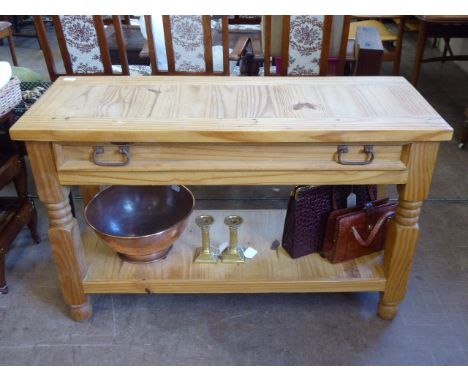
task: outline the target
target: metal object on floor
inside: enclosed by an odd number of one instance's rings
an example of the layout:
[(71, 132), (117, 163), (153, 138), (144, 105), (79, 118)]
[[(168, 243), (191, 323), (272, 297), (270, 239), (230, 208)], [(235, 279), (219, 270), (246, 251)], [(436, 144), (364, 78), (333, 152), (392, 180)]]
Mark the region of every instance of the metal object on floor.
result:
[(223, 263), (241, 263), (245, 262), (244, 252), (242, 248), (238, 246), (238, 227), (242, 224), (243, 220), (240, 216), (236, 215), (230, 215), (225, 218), (224, 222), (229, 228), (230, 237), (229, 238), (229, 244), (227, 248), (223, 252), (221, 256)]
[(219, 255), (219, 249), (210, 245), (210, 238), (209, 234), (210, 226), (214, 223), (214, 218), (210, 215), (200, 215), (195, 219), (196, 224), (201, 228), (202, 238), (202, 246), (197, 248), (195, 252), (195, 256), (194, 263), (217, 263)]

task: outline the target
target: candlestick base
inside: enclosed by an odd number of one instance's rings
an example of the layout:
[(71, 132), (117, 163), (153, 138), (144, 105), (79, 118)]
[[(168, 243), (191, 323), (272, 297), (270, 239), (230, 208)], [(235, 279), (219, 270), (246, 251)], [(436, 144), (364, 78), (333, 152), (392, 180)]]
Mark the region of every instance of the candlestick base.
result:
[(244, 263), (245, 261), (244, 253), (242, 248), (238, 247), (234, 250), (230, 250), (229, 247), (222, 252), (221, 257), (223, 263)]
[(194, 263), (217, 263), (218, 261), (219, 253), (219, 249), (215, 247), (210, 246), (208, 250), (203, 250), (203, 248), (202, 247), (198, 247), (195, 252)]

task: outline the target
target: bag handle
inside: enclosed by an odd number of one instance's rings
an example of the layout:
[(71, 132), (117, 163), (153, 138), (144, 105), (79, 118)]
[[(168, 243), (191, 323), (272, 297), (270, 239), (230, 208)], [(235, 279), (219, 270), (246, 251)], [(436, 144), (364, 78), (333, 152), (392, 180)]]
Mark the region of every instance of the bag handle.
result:
[(361, 246), (367, 247), (370, 246), (373, 241), (380, 230), (382, 226), (386, 219), (395, 215), (395, 211), (388, 211), (382, 215), (378, 220), (374, 227), (373, 228), (366, 241), (363, 240), (361, 236), (354, 225), (351, 229), (352, 230), (352, 234), (353, 232), (355, 238)]
[[(306, 185), (298, 185), (300, 186), (295, 186), (294, 190), (291, 192), (291, 196), (293, 196), (296, 200), (298, 197), (298, 192), (302, 189), (308, 189), (313, 187), (314, 186)], [(338, 206), (336, 200), (336, 189), (340, 186), (334, 185), (332, 188), (331, 196), (332, 202), (332, 206), (333, 210), (337, 210)], [(367, 185), (367, 189), (369, 197), (372, 202), (376, 200), (377, 200), (377, 192), (373, 192), (373, 188), (372, 185)], [(351, 193), (353, 190), (354, 185), (351, 185)]]
[[(332, 189), (332, 204), (333, 210), (337, 210), (338, 208), (336, 200), (336, 190), (338, 186), (334, 185)], [(375, 201), (377, 199), (377, 195), (373, 192), (372, 191), (372, 187), (371, 185), (367, 185), (367, 191), (369, 195), (371, 201)], [(355, 185), (351, 185), (351, 192), (353, 192), (354, 186)]]

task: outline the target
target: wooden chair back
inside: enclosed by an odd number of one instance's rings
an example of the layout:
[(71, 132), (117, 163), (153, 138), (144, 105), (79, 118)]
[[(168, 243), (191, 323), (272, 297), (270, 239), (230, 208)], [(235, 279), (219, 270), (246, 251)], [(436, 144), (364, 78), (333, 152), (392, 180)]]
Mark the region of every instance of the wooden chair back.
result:
[[(327, 63), (330, 46), (330, 40), (332, 21), (333, 16), (294, 15), (296, 16), (283, 16), (282, 21), (282, 38), (281, 61), (281, 69), (279, 75), (285, 76), (288, 75), (305, 76), (326, 75), (327, 71)], [(272, 40), (271, 21), (271, 16), (265, 16), (265, 49), (264, 72), (266, 76), (271, 75), (270, 65)]]
[(215, 71), (213, 61), (213, 42), (211, 26), (211, 16), (166, 15), (162, 17), (168, 69), (162, 71), (158, 66), (158, 59), (155, 47), (155, 40), (152, 28), (152, 16), (145, 16), (145, 20), (151, 66), (153, 75), (162, 74), (178, 75), (182, 74), (195, 75), (229, 75), (229, 47), (228, 20), (227, 16), (222, 16), (222, 51), (223, 71)]
[[(65, 74), (57, 71), (53, 52), (44, 22), (43, 16), (34, 16), (34, 21), (41, 47), (43, 51), (50, 77), (53, 82), (59, 75), (90, 75), (94, 74), (105, 75), (113, 75), (112, 66), (104, 28), (103, 16), (77, 15), (70, 15), (66, 16), (51, 16), (57, 37), (59, 47), (65, 70)], [(119, 16), (114, 16), (112, 19), (116, 28), (116, 36), (121, 29), (121, 20)], [(119, 54), (125, 53), (125, 45), (121, 49), (119, 46)], [(127, 72), (122, 74), (128, 74), (128, 62), (127, 65)], [(121, 57), (121, 62), (127, 61)]]

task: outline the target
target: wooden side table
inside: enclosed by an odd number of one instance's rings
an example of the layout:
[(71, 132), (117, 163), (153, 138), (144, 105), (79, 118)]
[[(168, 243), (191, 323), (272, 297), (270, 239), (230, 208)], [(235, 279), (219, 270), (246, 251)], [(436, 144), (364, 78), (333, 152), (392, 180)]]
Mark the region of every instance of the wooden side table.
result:
[(449, 16), (433, 15), (431, 16), (416, 16), (420, 21), (420, 25), (419, 30), (415, 61), (412, 78), (412, 83), (415, 87), (419, 77), (420, 67), (422, 63), (431, 62), (460, 60), (464, 61), (468, 60), (468, 54), (460, 55), (447, 55), (446, 52), (440, 57), (436, 57), (423, 59), (426, 40), (428, 38), (443, 38), (448, 48), (449, 46), (450, 38), (464, 38), (468, 37), (468, 16)]
[[(26, 142), (38, 194), (48, 211), (50, 244), (60, 278), (64, 298), (74, 320), (85, 320), (91, 316), (90, 293), (239, 293), (380, 291), (379, 316), (385, 319), (393, 319), (405, 294), (419, 233), (418, 220), (423, 201), (427, 198), (440, 142), (451, 139), (453, 130), (406, 80), (400, 77), (209, 77), (191, 76), (117, 77), (60, 77), (48, 91), (11, 129), (12, 138)], [(88, 229), (81, 232), (77, 222), (72, 216), (67, 196), (70, 185), (154, 185), (177, 184), (198, 185), (398, 184), (399, 202), (395, 218), (390, 221), (385, 251), (340, 264), (331, 264), (317, 253), (295, 260), (271, 244), (280, 238), (285, 211), (238, 211), (244, 218), (244, 240), (260, 252), (255, 258), (243, 264), (193, 264), (193, 254), (200, 241), (192, 216), (186, 232), (180, 237), (166, 260), (151, 264), (132, 264), (124, 262)], [(121, 166), (102, 166), (102, 161), (122, 161), (119, 147), (127, 144), (132, 157)], [(223, 227), (213, 227), (212, 240), (224, 240)], [(99, 164), (92, 159), (98, 145), (105, 149)], [(349, 151), (343, 159), (338, 153), (338, 145), (346, 145)], [(369, 155), (364, 145), (371, 147), (373, 155)], [(220, 212), (214, 212), (215, 219), (221, 219)]]

